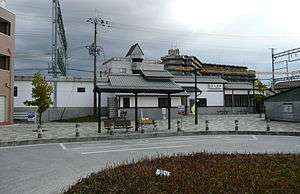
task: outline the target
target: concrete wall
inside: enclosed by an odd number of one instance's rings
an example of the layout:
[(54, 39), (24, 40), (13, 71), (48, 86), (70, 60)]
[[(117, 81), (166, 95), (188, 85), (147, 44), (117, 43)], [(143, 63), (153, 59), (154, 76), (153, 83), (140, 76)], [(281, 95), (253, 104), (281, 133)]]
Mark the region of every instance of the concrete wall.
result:
[(0, 96), (4, 96), (6, 100), (6, 104), (4, 116), (4, 122), (0, 122), (0, 125), (13, 123), (13, 94), (14, 78), (14, 74), (15, 42), (15, 15), (7, 10), (1, 7), (0, 8), (0, 18), (2, 18), (11, 23), (10, 36), (6, 35), (7, 34), (0, 33), (0, 55), (10, 56), (10, 69), (9, 71), (0, 69)]
[[(218, 114), (218, 111), (223, 110), (229, 111), (229, 114), (242, 114), (238, 111), (245, 111), (248, 113), (253, 113), (253, 107), (236, 107), (232, 108), (224, 107), (199, 107), (198, 110), (199, 115), (205, 115), (209, 114), (211, 115)], [(141, 116), (141, 112), (143, 112), (143, 117), (146, 118), (150, 118), (156, 120), (160, 120), (163, 118), (162, 109), (160, 108), (139, 108), (138, 111), (138, 115), (139, 119)], [(122, 110), (127, 111), (127, 119), (134, 120), (135, 113), (135, 109), (134, 108), (126, 109), (121, 109), (121, 108), (118, 110)], [(171, 111), (171, 118), (177, 118), (179, 117), (178, 113), (177, 115), (178, 109), (176, 108), (172, 108)], [(188, 109), (189, 111), (189, 107), (187, 107)], [(188, 114), (190, 114), (189, 112), (188, 110)], [(168, 114), (165, 115), (168, 116)]]
[(218, 114), (218, 111), (228, 111), (228, 114), (244, 114), (241, 112), (246, 112), (250, 114), (250, 113), (254, 113), (254, 108), (252, 107), (221, 107), (199, 107), (198, 110), (199, 114), (208, 114), (212, 115), (214, 114)]
[[(61, 119), (67, 119), (86, 116), (93, 115), (93, 108), (85, 107), (87, 108), (79, 107), (70, 107), (66, 108), (51, 108), (44, 112), (42, 118), (43, 122), (57, 121)], [(34, 108), (28, 107), (21, 107), (23, 108), (18, 107), (20, 108), (15, 108), (15, 112), (34, 112), (35, 110)], [(106, 116), (107, 114), (107, 107), (106, 109), (105, 107), (101, 109), (101, 114), (102, 116)], [(24, 122), (24, 119), (23, 121), (20, 122)]]
[[(286, 121), (296, 122), (300, 122), (300, 103), (299, 101), (297, 102), (265, 102), (265, 106), (266, 114), (271, 120)], [(293, 112), (289, 113), (285, 112), (284, 109), (284, 104), (286, 104), (287, 103), (291, 103), (293, 106)]]
[[(141, 116), (141, 112), (143, 112), (143, 116), (144, 118), (148, 118), (156, 120), (160, 120), (163, 119), (162, 110), (161, 108), (140, 108), (138, 111), (138, 115), (139, 119)], [(134, 120), (135, 116), (135, 109), (133, 108), (129, 108), (131, 109), (119, 109), (122, 110), (127, 111), (127, 115), (126, 118), (130, 120)], [(177, 112), (177, 108), (171, 108), (171, 118), (176, 118), (178, 117)], [(168, 112), (166, 109), (166, 118), (168, 118)]]

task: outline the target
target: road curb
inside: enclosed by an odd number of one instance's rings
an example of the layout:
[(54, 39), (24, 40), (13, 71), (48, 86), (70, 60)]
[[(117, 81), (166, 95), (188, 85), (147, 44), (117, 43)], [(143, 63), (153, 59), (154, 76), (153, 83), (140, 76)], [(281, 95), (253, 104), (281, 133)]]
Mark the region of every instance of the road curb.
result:
[(51, 139), (44, 139), (28, 140), (16, 141), (4, 142), (0, 142), (0, 147), (16, 146), (27, 145), (43, 144), (56, 143), (63, 143), (78, 142), (97, 141), (112, 140), (133, 139), (137, 139), (150, 138), (161, 137), (184, 136), (208, 135), (261, 135), (284, 136), (300, 136), (300, 132), (294, 132), (276, 131), (278, 132), (272, 131), (190, 131), (186, 132), (167, 132), (147, 133), (121, 134), (109, 135), (94, 137), (63, 138)]

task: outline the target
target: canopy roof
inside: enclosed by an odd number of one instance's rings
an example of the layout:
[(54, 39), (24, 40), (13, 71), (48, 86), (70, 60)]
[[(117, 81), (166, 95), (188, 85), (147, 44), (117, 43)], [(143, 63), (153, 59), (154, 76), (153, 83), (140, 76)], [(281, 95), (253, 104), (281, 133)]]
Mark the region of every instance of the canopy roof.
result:
[(112, 92), (127, 93), (159, 93), (166, 94), (179, 93), (184, 91), (183, 89), (172, 80), (168, 79), (160, 80), (148, 80), (143, 77), (143, 76), (137, 74), (131, 75), (118, 74), (116, 75), (111, 75), (110, 74), (108, 83), (106, 85), (100, 84), (98, 84), (96, 88), (96, 92), (107, 92), (114, 93)]

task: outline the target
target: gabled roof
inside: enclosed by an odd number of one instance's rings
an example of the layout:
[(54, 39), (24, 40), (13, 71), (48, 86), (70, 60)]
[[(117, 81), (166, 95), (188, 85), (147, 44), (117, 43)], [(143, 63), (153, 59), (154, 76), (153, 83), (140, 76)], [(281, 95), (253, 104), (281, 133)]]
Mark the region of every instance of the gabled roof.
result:
[(132, 45), (127, 54), (126, 53), (126, 57), (131, 56), (136, 49), (139, 49), (139, 53), (140, 51), (141, 55), (145, 55), (144, 54), (141, 48), (137, 42), (136, 44)]
[(165, 70), (143, 70), (142, 68), (141, 72), (143, 76), (147, 79), (159, 79), (157, 80), (161, 79), (161, 80), (173, 78), (174, 76), (167, 71)]
[(179, 93), (184, 91), (182, 88), (173, 81), (169, 79), (167, 80), (148, 80), (143, 77), (143, 76), (136, 74), (132, 75), (117, 74), (113, 75), (109, 75), (109, 81), (107, 85), (102, 85), (98, 84), (96, 90), (98, 92), (106, 92), (137, 93)]
[(296, 101), (300, 101), (300, 86), (298, 87), (296, 87), (274, 95), (269, 97), (267, 97), (265, 101), (274, 102), (283, 102)]

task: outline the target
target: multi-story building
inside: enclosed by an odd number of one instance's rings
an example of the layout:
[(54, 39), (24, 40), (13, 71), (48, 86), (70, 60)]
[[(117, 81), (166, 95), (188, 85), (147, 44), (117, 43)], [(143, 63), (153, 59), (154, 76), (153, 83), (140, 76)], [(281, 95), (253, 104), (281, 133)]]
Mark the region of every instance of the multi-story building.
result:
[(0, 6), (0, 125), (7, 124), (11, 124), (13, 121), (13, 104), (14, 72), (14, 68), (15, 46), (15, 15), (3, 7)]
[[(170, 49), (168, 55), (161, 58), (162, 62), (167, 70), (175, 76), (174, 81), (183, 87), (193, 87), (195, 82), (194, 81), (195, 69), (197, 69), (197, 86), (202, 93), (198, 96), (200, 109), (198, 111), (205, 113), (215, 113), (220, 112), (223, 110), (233, 113), (253, 112), (255, 104), (254, 101), (254, 91), (255, 71), (247, 69), (247, 67), (241, 66), (224, 65), (203, 63), (194, 56), (181, 55), (178, 49)], [(188, 106), (193, 105), (194, 97), (193, 93), (190, 94)]]

